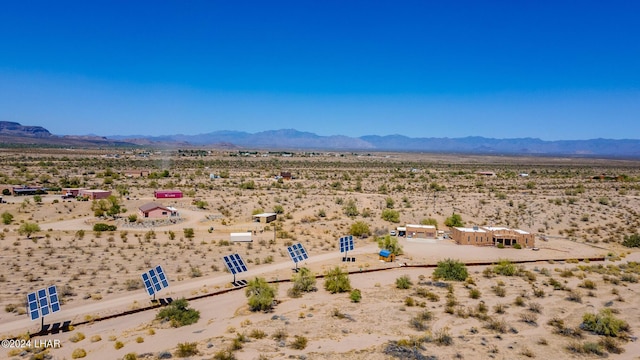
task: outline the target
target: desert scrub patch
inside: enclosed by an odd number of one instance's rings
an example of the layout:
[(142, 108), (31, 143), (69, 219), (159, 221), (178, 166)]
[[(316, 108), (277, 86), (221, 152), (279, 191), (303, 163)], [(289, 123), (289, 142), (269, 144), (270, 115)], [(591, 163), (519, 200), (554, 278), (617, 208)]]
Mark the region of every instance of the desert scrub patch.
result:
[(77, 333), (69, 339), (71, 342), (75, 343), (81, 341), (85, 339), (85, 335), (83, 333), (79, 332)]
[(87, 353), (84, 349), (78, 348), (79, 349), (74, 349), (74, 350), (71, 355), (72, 359), (86, 358)]
[(407, 275), (403, 275), (399, 277), (395, 280), (396, 288), (401, 289), (410, 289), (413, 284), (409, 276)]
[(446, 260), (439, 261), (436, 268), (433, 273), (433, 278), (436, 280), (442, 279), (452, 281), (465, 281), (468, 276), (468, 271), (465, 264), (457, 260), (449, 259), (444, 259)]
[(291, 348), (298, 350), (301, 350), (306, 348), (308, 343), (308, 339), (307, 338), (303, 336), (295, 335), (293, 340), (291, 344), (290, 343)]
[(175, 354), (178, 357), (187, 357), (200, 354), (197, 348), (197, 343), (195, 342), (186, 342), (184, 343), (179, 343)]
[(611, 309), (601, 309), (597, 314), (591, 313), (585, 313), (583, 316), (583, 321), (580, 327), (585, 330), (590, 331), (596, 334), (612, 337), (626, 337), (626, 336), (630, 329), (629, 324), (625, 321), (614, 316), (614, 315)]
[(197, 310), (188, 308), (188, 301), (182, 297), (181, 299), (176, 300), (158, 312), (155, 319), (169, 321), (172, 327), (179, 327), (196, 323), (199, 319), (201, 313)]

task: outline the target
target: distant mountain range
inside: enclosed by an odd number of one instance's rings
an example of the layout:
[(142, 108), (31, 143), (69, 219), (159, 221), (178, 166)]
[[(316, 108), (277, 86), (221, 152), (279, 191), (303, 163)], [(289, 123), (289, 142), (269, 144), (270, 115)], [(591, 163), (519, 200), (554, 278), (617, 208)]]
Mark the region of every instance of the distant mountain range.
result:
[(549, 155), (611, 157), (640, 158), (640, 140), (627, 139), (623, 140), (604, 139), (547, 141), (531, 138), (498, 139), (481, 137), (443, 138), (413, 138), (401, 135), (349, 137), (340, 135), (324, 136), (292, 129), (273, 130), (254, 133), (234, 131), (218, 131), (205, 134), (152, 136), (137, 135), (129, 136), (58, 136), (39, 126), (23, 126), (17, 123), (0, 121), (0, 144), (27, 144), (61, 146), (145, 146), (168, 147), (211, 147), (227, 149), (334, 150), (345, 151), (398, 151), (452, 153), (499, 154), (520, 155)]

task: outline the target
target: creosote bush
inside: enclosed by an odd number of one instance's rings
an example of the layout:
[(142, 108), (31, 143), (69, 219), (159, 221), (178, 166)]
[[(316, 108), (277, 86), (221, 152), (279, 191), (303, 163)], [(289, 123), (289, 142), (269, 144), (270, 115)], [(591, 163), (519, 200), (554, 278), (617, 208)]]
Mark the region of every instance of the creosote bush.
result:
[(625, 337), (630, 328), (627, 322), (614, 316), (611, 309), (601, 309), (598, 314), (588, 313), (584, 314), (581, 326), (584, 330), (590, 331), (596, 334), (612, 337)]
[(437, 267), (433, 272), (433, 276), (435, 280), (441, 279), (453, 281), (464, 281), (468, 276), (468, 272), (465, 264), (459, 261), (451, 259), (446, 259), (438, 262)]
[(248, 299), (249, 308), (253, 311), (267, 311), (272, 309), (274, 304), (277, 288), (269, 284), (264, 278), (257, 277), (247, 283), (247, 287), (245, 290), (245, 294)]
[(350, 279), (349, 281), (348, 273), (342, 271), (339, 266), (337, 266), (326, 273), (324, 286), (326, 290), (332, 293), (340, 293), (345, 292), (351, 290)]
[(166, 320), (170, 321), (172, 327), (179, 327), (196, 323), (199, 319), (201, 313), (197, 310), (188, 308), (188, 302), (184, 297), (173, 302), (158, 312), (156, 319), (161, 320)]

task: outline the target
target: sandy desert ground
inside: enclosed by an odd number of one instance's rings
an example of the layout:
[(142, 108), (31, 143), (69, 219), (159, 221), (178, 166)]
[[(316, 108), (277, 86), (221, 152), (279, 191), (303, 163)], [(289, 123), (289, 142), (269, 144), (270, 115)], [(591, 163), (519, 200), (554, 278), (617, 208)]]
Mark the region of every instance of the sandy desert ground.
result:
[[(7, 339), (39, 330), (39, 321), (31, 322), (25, 313), (26, 293), (54, 283), (62, 293), (62, 311), (46, 318), (47, 323), (95, 321), (73, 327), (73, 331), (32, 338), (60, 340), (62, 347), (39, 352), (33, 349), (26, 356), (72, 359), (77, 348), (85, 351), (88, 359), (152, 358), (178, 354), (179, 344), (195, 344), (198, 353), (192, 359), (232, 358), (243, 359), (301, 358), (393, 359), (386, 349), (414, 350), (401, 358), (576, 358), (601, 356), (568, 349), (588, 344), (612, 358), (638, 358), (640, 347), (635, 340), (640, 322), (637, 251), (620, 245), (625, 236), (637, 233), (640, 222), (640, 162), (625, 160), (459, 156), (412, 154), (297, 153), (292, 156), (189, 151), (175, 152), (45, 150), (3, 151), (0, 163), (0, 186), (40, 185), (52, 188), (82, 187), (112, 190), (127, 210), (117, 219), (95, 217), (91, 202), (63, 199), (55, 190), (39, 197), (5, 195), (0, 212), (12, 214), (11, 223), (2, 225), (0, 264), (0, 334)], [(362, 291), (362, 301), (354, 304), (347, 294), (331, 294), (323, 289), (323, 279), (318, 279), (318, 290), (293, 299), (287, 295), (290, 282), (279, 282), (276, 308), (267, 313), (249, 311), (243, 289), (191, 301), (189, 305), (202, 313), (198, 323), (175, 329), (154, 320), (157, 309), (100, 321), (102, 317), (150, 305), (150, 299), (141, 286), (140, 273), (157, 264), (163, 265), (172, 285), (159, 295), (175, 299), (215, 293), (230, 289), (231, 274), (226, 271), (221, 256), (237, 252), (245, 259), (250, 270), (238, 276), (244, 280), (260, 276), (272, 282), (291, 278), (293, 265), (286, 252), (286, 246), (300, 241), (311, 255), (302, 265), (319, 275), (338, 265), (350, 273), (351, 286)], [(404, 251), (392, 264), (379, 261), (375, 239), (398, 226), (434, 218), (443, 231), (445, 219), (454, 212), (461, 215), (466, 225), (504, 225), (536, 233), (538, 251), (454, 245), (450, 240), (399, 239)], [(433, 268), (423, 268), (449, 257), (466, 263), (531, 260), (541, 261), (524, 264), (516, 277), (487, 273), (494, 266), (469, 266), (470, 280), (443, 287), (431, 280)], [(585, 314), (607, 308), (630, 324), (629, 338), (597, 346), (605, 337), (576, 330)], [(183, 189), (185, 198), (158, 202), (178, 208), (181, 218), (174, 224), (128, 221), (140, 206), (152, 200), (153, 189)], [(358, 220), (367, 224), (372, 234), (356, 241), (355, 263), (341, 263), (336, 241)], [(282, 212), (274, 224), (253, 223), (250, 216), (257, 210)], [(230, 232), (256, 230), (253, 243), (229, 244)], [(28, 238), (18, 231), (24, 223), (36, 223), (41, 229)], [(151, 177), (129, 178), (121, 173), (134, 169), (151, 171)], [(117, 231), (93, 232), (93, 224), (99, 222), (117, 225)], [(383, 220), (380, 214), (387, 208), (398, 212), (399, 223)], [(406, 274), (413, 283), (409, 289), (397, 289), (395, 280)], [(2, 349), (7, 358), (24, 358), (21, 349)], [(273, 179), (282, 171), (291, 171), (296, 179), (286, 181)], [(478, 171), (495, 171), (496, 177), (477, 176)], [(304, 349), (294, 349), (296, 340), (307, 339)], [(602, 261), (577, 261), (586, 258), (606, 258)], [(183, 229), (194, 229), (191, 239)], [(211, 180), (209, 173), (223, 176)]]

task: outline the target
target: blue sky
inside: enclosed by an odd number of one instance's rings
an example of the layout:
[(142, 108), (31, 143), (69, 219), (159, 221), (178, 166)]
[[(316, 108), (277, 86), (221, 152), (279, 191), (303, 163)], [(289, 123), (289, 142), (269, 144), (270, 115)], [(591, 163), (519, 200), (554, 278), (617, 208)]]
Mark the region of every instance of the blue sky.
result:
[(0, 13), (0, 120), (43, 126), (56, 134), (143, 135), (196, 134), (222, 130), (257, 131), (290, 128), (326, 135), (342, 134), (351, 136), (400, 134), (416, 137), (535, 137), (543, 139), (640, 138), (640, 2), (628, 1), (211, 1), (6, 1)]

